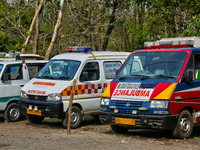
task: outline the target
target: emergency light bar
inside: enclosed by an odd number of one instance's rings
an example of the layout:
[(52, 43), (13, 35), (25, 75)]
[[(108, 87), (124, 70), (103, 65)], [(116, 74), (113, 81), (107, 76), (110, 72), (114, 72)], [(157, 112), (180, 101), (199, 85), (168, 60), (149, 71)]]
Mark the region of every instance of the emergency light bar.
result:
[(162, 41), (150, 42), (146, 42), (144, 43), (145, 49), (153, 49), (168, 48), (186, 48), (193, 47), (194, 43), (194, 40), (182, 40), (178, 41)]
[(76, 51), (81, 52), (86, 52), (91, 51), (91, 47), (67, 47), (67, 49), (66, 50), (70, 52), (78, 52)]

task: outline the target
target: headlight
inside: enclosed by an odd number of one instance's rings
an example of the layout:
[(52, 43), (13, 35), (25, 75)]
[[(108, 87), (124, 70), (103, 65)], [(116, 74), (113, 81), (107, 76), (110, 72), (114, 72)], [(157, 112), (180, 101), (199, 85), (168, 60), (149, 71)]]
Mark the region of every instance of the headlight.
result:
[(166, 101), (151, 101), (150, 108), (167, 108), (168, 106), (168, 102)]
[(49, 94), (47, 98), (47, 101), (61, 101), (62, 99), (62, 98), (61, 94), (57, 93), (52, 93), (54, 94)]
[(20, 97), (26, 99), (29, 97), (27, 95), (26, 92), (21, 90), (21, 94)]
[(101, 101), (101, 105), (109, 105), (109, 98), (102, 98)]

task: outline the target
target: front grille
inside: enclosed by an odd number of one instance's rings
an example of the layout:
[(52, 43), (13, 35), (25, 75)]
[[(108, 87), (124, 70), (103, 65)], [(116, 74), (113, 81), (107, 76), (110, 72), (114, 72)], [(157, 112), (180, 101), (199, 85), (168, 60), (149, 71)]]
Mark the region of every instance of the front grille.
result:
[(29, 97), (27, 98), (31, 100), (42, 101), (46, 101), (47, 100), (47, 96), (43, 96), (35, 95), (26, 95)]
[(139, 102), (125, 101), (112, 101), (111, 99), (111, 104), (109, 105), (113, 106), (120, 107), (135, 108), (142, 107), (142, 103), (144, 102)]

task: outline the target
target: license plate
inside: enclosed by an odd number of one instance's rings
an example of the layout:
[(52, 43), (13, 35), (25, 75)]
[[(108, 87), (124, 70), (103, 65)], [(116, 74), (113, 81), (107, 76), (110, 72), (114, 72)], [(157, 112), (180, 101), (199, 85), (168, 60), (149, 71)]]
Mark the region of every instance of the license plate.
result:
[(122, 124), (131, 125), (135, 125), (135, 119), (131, 119), (121, 118), (115, 118), (115, 122), (118, 124)]
[(33, 110), (27, 109), (27, 114), (40, 115), (41, 117), (41, 110), (36, 111), (33, 109), (31, 109)]

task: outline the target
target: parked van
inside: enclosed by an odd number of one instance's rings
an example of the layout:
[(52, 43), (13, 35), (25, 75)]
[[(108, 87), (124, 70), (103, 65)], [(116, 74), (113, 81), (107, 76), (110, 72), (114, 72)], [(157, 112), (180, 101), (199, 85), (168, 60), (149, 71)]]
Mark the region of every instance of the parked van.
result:
[(31, 60), (25, 62), (19, 61), (15, 61), (11, 60), (7, 61), (3, 60), (5, 61), (0, 61), (0, 109), (0, 113), (4, 114), (4, 119), (9, 121), (11, 122), (18, 121), (21, 115), (19, 111), (18, 104), (18, 100), (20, 96), (20, 92), (22, 87), (39, 72), (39, 70), (48, 62), (46, 61), (41, 61), (35, 60), (31, 61)]
[[(200, 37), (183, 37), (179, 38), (164, 39), (160, 41), (145, 43), (146, 46), (144, 50), (139, 50), (132, 52), (123, 65), (112, 82), (107, 87), (102, 96), (100, 116), (101, 121), (110, 123), (113, 130), (117, 133), (124, 133), (131, 129), (141, 128), (148, 129), (160, 129), (171, 130), (174, 137), (177, 138), (189, 138), (193, 131), (193, 125), (200, 125), (200, 47)], [(140, 61), (142, 66), (137, 70), (133, 64), (136, 59)], [(194, 48), (195, 44), (198, 48)]]
[[(74, 79), (77, 80), (75, 89), (75, 93), (73, 102), (72, 111), (71, 128), (76, 128), (80, 125), (84, 115), (89, 115), (96, 116), (99, 114), (100, 106), (100, 99), (103, 92), (105, 88), (108, 84), (114, 77), (117, 71), (130, 53), (126, 52), (103, 52), (99, 51), (91, 52), (89, 47), (70, 47), (66, 49), (69, 51), (77, 51), (58, 55), (52, 58), (48, 63), (38, 74), (38, 75), (29, 82), (22, 88), (21, 92), (21, 96), (19, 102), (20, 111), (26, 114), (28, 120), (32, 123), (41, 123), (45, 117), (60, 118), (64, 127), (67, 128), (68, 114), (68, 107), (69, 101)], [(76, 52), (79, 51), (80, 53)]]

